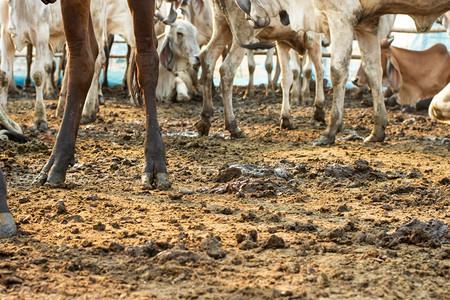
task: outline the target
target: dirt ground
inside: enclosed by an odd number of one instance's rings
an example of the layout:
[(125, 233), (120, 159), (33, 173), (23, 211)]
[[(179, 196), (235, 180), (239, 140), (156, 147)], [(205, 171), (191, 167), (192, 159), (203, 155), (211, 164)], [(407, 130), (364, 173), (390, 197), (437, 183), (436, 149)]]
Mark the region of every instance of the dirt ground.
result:
[[(358, 139), (371, 133), (372, 108), (367, 106), (370, 96), (348, 94), (343, 128), (334, 146), (316, 147), (311, 144), (324, 128), (311, 125), (312, 108), (293, 105), (292, 112), (295, 130), (279, 130), (280, 93), (265, 97), (261, 86), (254, 98), (243, 100), (244, 88), (236, 88), (234, 103), (238, 121), (247, 138), (232, 140), (223, 128), (223, 110), (219, 98), (215, 99), (216, 112), (210, 137), (196, 137), (194, 125), (201, 110), (201, 102), (160, 104), (158, 113), (166, 150), (172, 189), (167, 191), (143, 191), (140, 186), (140, 176), (143, 163), (143, 111), (129, 104), (120, 86), (105, 91), (106, 105), (101, 107), (98, 120), (93, 124), (81, 126), (76, 148), (76, 163), (68, 172), (66, 188), (35, 187), (32, 183), (50, 155), (59, 123), (54, 116), (57, 101), (46, 101), (50, 129), (47, 133), (33, 132), (33, 101), (9, 101), (10, 114), (33, 140), (25, 144), (0, 141), (0, 164), (8, 183), (10, 208), (20, 229), (15, 236), (0, 241), (0, 299), (122, 298), (127, 299), (271, 299), (275, 298), (298, 299), (450, 299), (450, 232), (447, 228), (450, 218), (450, 127), (430, 121), (425, 112), (411, 113), (398, 107), (388, 108), (389, 122), (386, 142), (367, 145)], [(31, 92), (22, 94), (21, 99), (33, 99)], [(328, 90), (327, 107), (332, 106)]]

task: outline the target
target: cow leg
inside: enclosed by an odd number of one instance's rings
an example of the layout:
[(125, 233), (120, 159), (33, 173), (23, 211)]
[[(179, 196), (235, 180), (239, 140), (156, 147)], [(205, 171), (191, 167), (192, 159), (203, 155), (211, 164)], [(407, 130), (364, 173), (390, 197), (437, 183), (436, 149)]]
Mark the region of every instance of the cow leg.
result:
[(290, 58), (289, 56), (290, 46), (281, 42), (277, 42), (277, 48), (278, 54), (281, 70), (281, 85), (283, 96), (281, 112), (281, 122), (280, 127), (284, 129), (292, 129), (293, 127), (291, 123), (290, 108), (289, 95), (290, 97), (290, 91), (293, 81), (293, 73), (290, 68), (289, 62)]
[(102, 49), (100, 49), (99, 53), (95, 61), (93, 78), (90, 86), (85, 105), (84, 106), (81, 120), (81, 124), (85, 124), (94, 122), (97, 118), (97, 113), (99, 110), (99, 93), (100, 95), (99, 82), (100, 78), (99, 78), (101, 71), (103, 62), (103, 58)]
[[(325, 124), (325, 99), (323, 85), (324, 70), (322, 58), (321, 45), (321, 38), (320, 34), (311, 32), (307, 32), (306, 45), (307, 50), (308, 48), (308, 56), (313, 63), (315, 71), (316, 79), (315, 92), (314, 109), (314, 113), (313, 120), (317, 122)], [(308, 90), (309, 92), (309, 79), (306, 80)]]
[(218, 59), (227, 45), (231, 40), (232, 37), (228, 27), (228, 24), (225, 20), (221, 23), (214, 19), (214, 28), (218, 29), (213, 31), (213, 35), (206, 47), (200, 54), (201, 65), (202, 69), (201, 82), (203, 94), (203, 100), (201, 118), (195, 125), (195, 126), (200, 136), (208, 136), (211, 125), (211, 120), (214, 113), (212, 97), (213, 87), (213, 75), (216, 63)]
[[(63, 118), (51, 156), (41, 172), (37, 181), (42, 184), (46, 182), (52, 186), (59, 186), (64, 183), (67, 169), (74, 162), (75, 144), (83, 107), (93, 77), (94, 71), (93, 66), (98, 53), (97, 43), (94, 34), (92, 22), (90, 15), (90, 1), (66, 0), (61, 2), (61, 8), (63, 19), (63, 24), (69, 51), (68, 60), (68, 84), (67, 103)], [(77, 23), (77, 27), (72, 25)]]
[(27, 71), (26, 78), (24, 82), (24, 88), (27, 87), (31, 87), (31, 76), (30, 71), (31, 73), (31, 68), (33, 53), (33, 46), (32, 44), (28, 44), (27, 47), (26, 62), (27, 60)]
[(2, 28), (1, 31), (0, 47), (1, 53), (0, 76), (0, 123), (4, 128), (18, 133), (22, 133), (22, 129), (17, 123), (10, 119), (6, 112), (7, 101), (9, 88), (11, 81), (12, 83), (13, 74), (12, 76), (15, 51), (15, 48), (9, 34), (7, 33), (6, 28)]
[(133, 17), (134, 31), (136, 43), (136, 60), (138, 72), (138, 80), (142, 89), (145, 103), (146, 121), (145, 156), (145, 164), (142, 177), (143, 188), (151, 189), (155, 184), (157, 188), (165, 189), (170, 187), (169, 177), (166, 168), (166, 160), (165, 151), (157, 118), (156, 103), (156, 97), (155, 93), (158, 79), (159, 60), (156, 48), (156, 38), (153, 25), (153, 20), (155, 5), (155, 1), (127, 0)]
[(55, 116), (58, 118), (62, 118), (63, 117), (66, 104), (67, 97), (68, 79), (68, 63), (66, 63), (66, 66), (61, 84), (61, 88), (60, 91), (58, 104)]
[(384, 102), (381, 83), (382, 81), (382, 68), (380, 62), (380, 45), (376, 30), (374, 31), (376, 32), (370, 33), (366, 31), (356, 32), (356, 34), (361, 51), (362, 57), (362, 66), (373, 96), (374, 116), (374, 126), (370, 136), (365, 139), (365, 142), (382, 142), (385, 138), (385, 129), (388, 124), (388, 118)]
[(301, 64), (300, 58), (297, 52), (296, 51), (291, 49), (289, 52), (289, 56), (291, 65), (290, 67), (292, 71), (293, 76), (293, 80), (290, 97), (293, 103), (301, 104), (300, 100), (301, 82), (301, 68), (300, 64)]
[(309, 81), (312, 76), (311, 60), (309, 54), (310, 53), (306, 53), (300, 63), (301, 65), (301, 70), (302, 76), (300, 80), (301, 82), (301, 91), (300, 95), (302, 105), (310, 105), (310, 101), (311, 97), (310, 92), (310, 88)]
[(267, 71), (268, 80), (265, 93), (266, 96), (272, 95), (273, 97), (274, 93), (274, 88), (272, 80), (273, 63), (273, 59), (275, 51), (275, 48), (270, 48), (272, 49), (268, 49), (266, 54), (265, 65), (266, 73)]
[(103, 87), (107, 87), (109, 86), (108, 81), (108, 75), (109, 59), (110, 53), (114, 40), (114, 35), (112, 34), (108, 34), (106, 43), (104, 47), (105, 57), (105, 62), (103, 66), (103, 80), (102, 85)]
[(333, 50), (331, 60), (331, 78), (334, 92), (330, 118), (330, 121), (326, 129), (316, 142), (313, 144), (318, 145), (326, 145), (334, 143), (337, 131), (341, 129), (343, 117), (345, 89), (349, 73), (349, 66), (351, 55), (354, 28), (352, 26), (352, 21), (346, 19), (346, 16), (339, 12), (335, 13), (330, 12), (327, 16), (329, 21), (331, 40), (333, 46)]
[(14, 235), (17, 230), (17, 228), (10, 211), (7, 205), (6, 196), (7, 196), (6, 183), (2, 172), (0, 168), (0, 238), (10, 237), (10, 236)]
[(54, 99), (56, 94), (55, 86), (54, 81), (54, 75), (53, 60), (54, 56), (49, 46), (48, 46), (46, 50), (45, 51), (45, 65), (44, 63), (45, 76), (43, 86), (44, 93), (45, 97), (52, 99)]
[(221, 78), (221, 87), (223, 102), (225, 122), (225, 127), (230, 133), (232, 138), (241, 138), (245, 136), (238, 126), (234, 113), (232, 103), (233, 81), (238, 67), (241, 63), (245, 54), (245, 49), (239, 46), (237, 43), (233, 42), (229, 52), (219, 70)]
[[(31, 69), (31, 76), (35, 86), (36, 92), (35, 112), (35, 116), (34, 129), (39, 130), (45, 130), (48, 128), (46, 116), (46, 112), (45, 105), (43, 100), (44, 88), (44, 81), (46, 78), (46, 76), (50, 76), (52, 66), (49, 62), (48, 55), (48, 40), (41, 39), (37, 41), (35, 45), (36, 51), (35, 61), (34, 62)], [(48, 28), (42, 27), (37, 35), (39, 37), (48, 37), (49, 35)]]
[(278, 86), (278, 81), (281, 73), (281, 69), (279, 61), (278, 54), (277, 55), (277, 63), (275, 71), (275, 73), (272, 80), (272, 84), (274, 88), (274, 90), (277, 90)]
[(252, 50), (246, 50), (247, 59), (248, 63), (249, 81), (248, 85), (243, 98), (246, 99), (246, 98), (254, 96), (254, 74), (256, 65), (254, 55), (254, 51)]

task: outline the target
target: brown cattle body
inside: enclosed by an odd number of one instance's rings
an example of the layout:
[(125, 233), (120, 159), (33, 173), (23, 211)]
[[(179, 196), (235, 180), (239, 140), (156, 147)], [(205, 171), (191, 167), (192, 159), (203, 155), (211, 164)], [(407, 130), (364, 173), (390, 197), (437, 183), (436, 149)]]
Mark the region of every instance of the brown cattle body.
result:
[[(67, 169), (74, 162), (75, 144), (84, 102), (94, 73), (94, 61), (99, 49), (94, 34), (90, 11), (90, 1), (61, 0), (61, 8), (65, 33), (69, 50), (68, 62), (69, 66), (69, 81), (67, 97), (67, 104), (57, 139), (50, 158), (38, 178), (38, 182), (42, 184), (47, 183), (54, 186), (59, 186), (64, 183)], [(156, 40), (153, 21), (155, 4), (155, 0), (127, 0), (133, 19), (134, 32), (136, 41), (136, 59), (138, 70), (138, 80), (143, 92), (145, 105), (146, 123), (145, 152), (145, 164), (142, 179), (144, 188), (150, 188), (155, 185), (160, 188), (165, 188), (169, 186), (166, 164), (165, 152), (156, 115), (156, 104), (155, 91), (158, 78), (158, 67), (159, 61), (156, 49)], [(41, 0), (46, 4), (55, 2), (57, 0)]]

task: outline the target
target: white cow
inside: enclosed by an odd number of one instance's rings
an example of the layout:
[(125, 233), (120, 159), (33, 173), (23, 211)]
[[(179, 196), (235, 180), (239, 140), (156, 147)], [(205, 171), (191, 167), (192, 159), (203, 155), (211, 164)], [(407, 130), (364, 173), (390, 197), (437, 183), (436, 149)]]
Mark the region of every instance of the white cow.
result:
[[(65, 41), (60, 10), (57, 6), (45, 6), (42, 2), (33, 0), (0, 0), (1, 28), (2, 32), (1, 37), (0, 47), (2, 54), (0, 70), (0, 100), (2, 108), (1, 115), (1, 123), (6, 129), (20, 133), (22, 132), (19, 125), (7, 118), (5, 110), (8, 94), (9, 85), (12, 81), (14, 57), (16, 49), (20, 51), (29, 44), (33, 44), (36, 49), (35, 60), (31, 68), (31, 76), (36, 88), (35, 118), (34, 129), (44, 130), (48, 127), (46, 119), (45, 106), (43, 100), (44, 90), (44, 80), (51, 80), (50, 74), (52, 70), (53, 56), (49, 47), (49, 43), (55, 49), (61, 49)], [(53, 83), (49, 83), (45, 86), (51, 87)]]
[(429, 107), (429, 115), (431, 119), (439, 122), (446, 123), (450, 125), (450, 82), (443, 90), (433, 97)]
[(372, 0), (235, 0), (253, 21), (256, 27), (260, 28), (269, 25), (271, 18), (279, 16), (285, 24), (290, 24), (294, 30), (302, 30), (302, 18), (297, 17), (299, 12), (307, 5), (313, 4), (316, 10), (309, 13), (315, 13), (318, 21), (323, 30), (329, 34), (333, 49), (331, 61), (331, 74), (334, 91), (332, 110), (329, 125), (316, 144), (329, 144), (334, 143), (336, 132), (341, 128), (342, 124), (345, 90), (352, 48), (352, 40), (355, 32), (361, 50), (363, 67), (372, 91), (374, 107), (374, 127), (371, 134), (365, 141), (378, 142), (384, 140), (386, 127), (388, 122), (387, 114), (382, 96), (381, 83), (382, 72), (380, 60), (380, 48), (377, 34), (379, 18), (385, 14), (409, 14), (415, 22), (417, 30), (421, 32), (429, 30), (436, 19), (450, 9), (450, 0), (392, 0), (388, 1)]
[[(283, 75), (282, 81), (283, 97), (280, 127), (288, 129), (292, 128), (290, 113), (289, 92), (292, 85), (293, 77), (289, 64), (289, 50), (293, 48), (303, 55), (307, 49), (313, 58), (318, 78), (323, 78), (323, 67), (320, 46), (321, 39), (320, 34), (316, 33), (315, 19), (309, 18), (306, 12), (302, 15), (305, 19), (304, 32), (296, 32), (289, 28), (284, 27), (279, 20), (274, 20), (269, 28), (262, 30), (254, 30), (245, 19), (245, 15), (237, 6), (233, 0), (214, 0), (214, 30), (213, 37), (201, 54), (202, 68), (203, 105), (200, 120), (196, 124), (196, 128), (200, 135), (208, 135), (211, 125), (211, 120), (214, 113), (211, 84), (215, 65), (225, 46), (231, 43), (230, 50), (220, 67), (221, 83), (225, 121), (225, 127), (230, 133), (232, 137), (240, 137), (245, 136), (237, 124), (232, 105), (232, 85), (237, 67), (241, 64), (245, 51), (241, 46), (252, 41), (255, 37), (263, 41), (277, 41), (277, 51)], [(324, 120), (324, 97), (322, 80), (318, 80), (316, 88), (316, 97), (314, 115), (314, 119), (320, 122)], [(267, 46), (267, 42), (262, 46)]]
[(160, 54), (159, 77), (156, 89), (156, 97), (158, 101), (165, 102), (169, 102), (175, 99), (178, 101), (185, 101), (191, 98), (193, 91), (193, 84), (190, 72), (193, 66), (199, 67), (200, 61), (199, 57), (200, 53), (200, 49), (196, 39), (197, 33), (197, 29), (190, 22), (182, 20), (176, 20), (173, 24), (169, 24), (170, 28), (166, 34), (158, 39), (158, 53)]

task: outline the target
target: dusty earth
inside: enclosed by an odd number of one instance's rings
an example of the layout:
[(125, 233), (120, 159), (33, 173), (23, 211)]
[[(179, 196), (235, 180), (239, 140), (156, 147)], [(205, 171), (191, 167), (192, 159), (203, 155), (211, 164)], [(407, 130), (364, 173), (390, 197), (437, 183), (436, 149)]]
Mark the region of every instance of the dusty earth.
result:
[[(8, 104), (12, 118), (21, 123), (33, 141), (23, 144), (0, 141), (0, 165), (8, 182), (10, 207), (19, 226), (18, 235), (0, 241), (0, 299), (118, 298), (135, 299), (159, 298), (242, 299), (314, 299), (321, 298), (344, 299), (450, 299), (450, 234), (447, 228), (450, 220), (450, 127), (430, 121), (425, 112), (412, 113), (397, 107), (388, 109), (390, 121), (385, 143), (367, 144), (358, 139), (370, 133), (372, 109), (366, 105), (370, 96), (349, 93), (346, 105), (345, 124), (335, 145), (318, 148), (311, 145), (323, 129), (309, 123), (313, 108), (294, 105), (292, 111), (295, 130), (279, 130), (280, 93), (266, 97), (261, 86), (253, 98), (242, 101), (243, 88), (235, 88), (235, 107), (238, 120), (247, 137), (234, 140), (223, 129), (223, 112), (219, 98), (215, 98), (216, 114), (210, 137), (196, 137), (194, 127), (201, 108), (201, 102), (159, 104), (159, 117), (163, 132), (172, 187), (169, 191), (145, 191), (140, 188), (140, 175), (143, 162), (143, 110), (129, 105), (121, 87), (112, 87), (106, 93), (106, 101), (95, 124), (81, 125), (76, 151), (77, 163), (69, 170), (66, 188), (35, 187), (32, 183), (50, 155), (59, 122), (54, 116), (57, 101), (46, 101), (50, 129), (47, 133), (33, 132), (32, 100), (31, 92)], [(331, 105), (328, 90), (327, 107)]]

